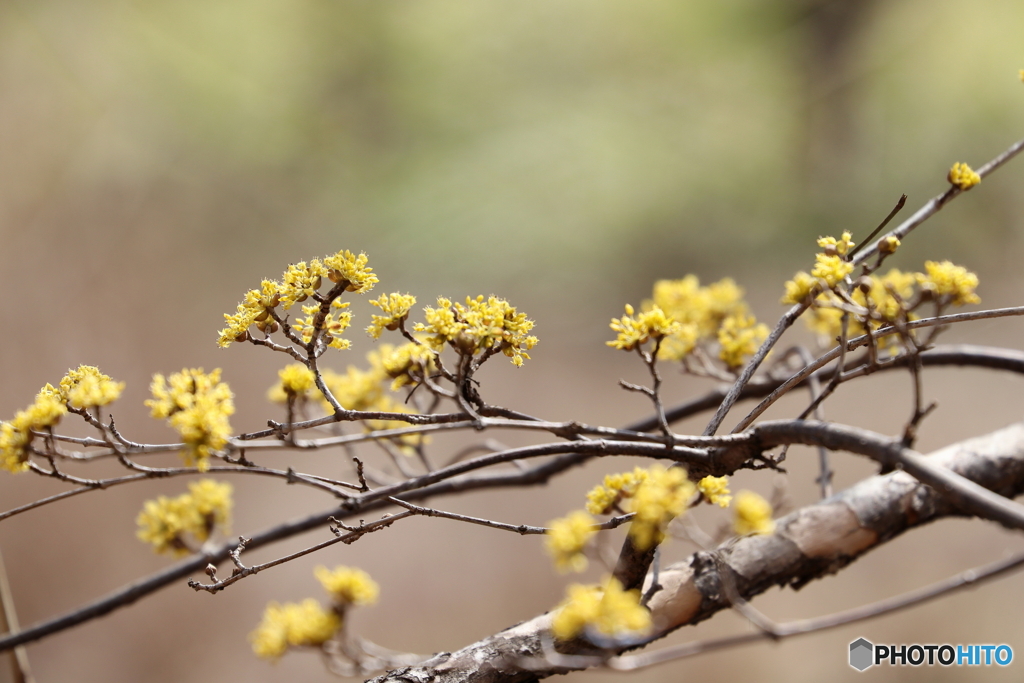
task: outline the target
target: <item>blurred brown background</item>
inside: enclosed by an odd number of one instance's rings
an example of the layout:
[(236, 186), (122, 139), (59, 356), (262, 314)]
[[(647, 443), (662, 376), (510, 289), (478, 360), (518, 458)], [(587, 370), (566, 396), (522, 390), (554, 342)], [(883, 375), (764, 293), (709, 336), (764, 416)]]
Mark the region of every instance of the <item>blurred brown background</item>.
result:
[[(114, 414), (132, 439), (162, 441), (173, 437), (141, 407), (153, 372), (222, 367), (237, 396), (236, 430), (256, 429), (280, 412), (263, 399), (283, 359), (255, 347), (216, 348), (217, 331), (244, 291), (293, 262), (345, 248), (368, 253), (386, 291), (411, 291), (426, 305), (436, 296), (497, 293), (534, 317), (541, 343), (523, 370), (496, 359), (484, 374), (486, 399), (546, 417), (618, 425), (647, 413), (644, 401), (615, 387), (618, 379), (643, 380), (638, 361), (604, 347), (608, 318), (644, 297), (654, 279), (696, 273), (706, 282), (733, 275), (768, 323), (778, 315), (783, 280), (811, 262), (815, 236), (851, 230), (859, 240), (906, 191), (909, 212), (943, 189), (946, 170), (956, 160), (978, 166), (1024, 134), (1020, 2), (932, 0), (649, 2), (584, 1), (380, 2), (0, 0), (0, 285), (5, 305), (0, 416), (9, 417), (70, 367), (90, 363), (129, 385)], [(382, 584), (382, 602), (353, 618), (358, 631), (386, 646), (420, 653), (454, 649), (553, 606), (569, 581), (552, 570), (539, 541), (440, 520), (418, 519), (244, 581), (216, 597), (176, 585), (125, 610), (28, 647), (38, 681), (331, 680), (315, 656), (293, 652), (275, 666), (254, 659), (246, 639), (268, 601), (319, 596), (314, 565), (356, 564)], [(168, 564), (134, 539), (136, 513), (146, 498), (184, 491), (185, 481), (175, 480), (96, 492), (2, 522), (0, 540), (23, 625), (51, 617)], [(861, 634), (874, 642), (1007, 643), (1024, 655), (1021, 580), (1011, 578), (926, 607), (846, 629), (697, 658), (637, 674), (631, 681), (851, 678), (846, 645)], [(980, 522), (945, 522), (901, 538), (837, 576), (794, 592), (772, 591), (755, 604), (778, 619), (816, 615), (895, 594), (1020, 549), (1020, 540)], [(978, 271), (985, 306), (1019, 305), (1024, 166), (1018, 160), (951, 205), (906, 242), (893, 265), (918, 270), (925, 258), (951, 258)], [(972, 371), (929, 371), (925, 390), (942, 405), (924, 426), (919, 447), (925, 450), (1020, 419), (1021, 380)], [(434, 502), (438, 507), (539, 525), (578, 506), (601, 472), (633, 465), (601, 463), (531, 492), (494, 492)], [(844, 388), (826, 408), (833, 418), (894, 433), (910, 412), (908, 379), (894, 375)], [(331, 505), (308, 491), (254, 478), (236, 478), (235, 532), (247, 533)], [(993, 320), (950, 332), (947, 338), (1020, 347), (1021, 323)], [(0, 507), (7, 509), (60, 489), (52, 481), (0, 475)], [(815, 500), (813, 453), (792, 451), (788, 489), (795, 506)], [(267, 457), (267, 464), (340, 474), (339, 453)], [(355, 350), (334, 355), (335, 368), (363, 361), (369, 305), (356, 303)], [(962, 670), (872, 670), (878, 680), (960, 680)], [(725, 614), (670, 641), (740, 631), (748, 626)], [(326, 538), (326, 529), (250, 555), (249, 561), (265, 560)], [(872, 473), (871, 465), (839, 454), (839, 487)], [(672, 376), (666, 391), (673, 400), (698, 393), (708, 384)], [(738, 476), (736, 484), (770, 492), (772, 476)], [(1020, 678), (1010, 670), (971, 670), (972, 680)], [(772, 414), (791, 415), (806, 398), (798, 396)], [(569, 677), (580, 682), (620, 676), (597, 672)], [(668, 552), (678, 557), (692, 549), (677, 541)], [(437, 439), (439, 456), (455, 442)]]

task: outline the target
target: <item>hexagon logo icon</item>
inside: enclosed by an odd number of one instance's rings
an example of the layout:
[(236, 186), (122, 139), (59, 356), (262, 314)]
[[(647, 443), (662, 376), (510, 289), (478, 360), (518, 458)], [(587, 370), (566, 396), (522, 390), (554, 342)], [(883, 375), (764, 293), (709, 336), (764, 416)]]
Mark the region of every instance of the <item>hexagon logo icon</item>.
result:
[(850, 643), (849, 648), (849, 662), (850, 666), (857, 670), (862, 672), (873, 665), (873, 644), (864, 638), (860, 638)]

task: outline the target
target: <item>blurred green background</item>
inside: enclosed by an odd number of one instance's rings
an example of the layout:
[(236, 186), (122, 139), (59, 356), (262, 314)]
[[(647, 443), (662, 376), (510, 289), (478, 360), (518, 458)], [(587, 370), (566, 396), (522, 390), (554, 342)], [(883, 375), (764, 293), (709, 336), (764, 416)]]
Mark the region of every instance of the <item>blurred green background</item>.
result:
[[(217, 350), (215, 334), (244, 291), (293, 262), (345, 248), (368, 253), (386, 291), (410, 291), (428, 305), (434, 296), (503, 295), (537, 320), (541, 344), (523, 371), (501, 368), (489, 379), (512, 406), (551, 417), (620, 424), (648, 408), (614, 388), (619, 376), (642, 379), (639, 368), (603, 347), (609, 318), (646, 295), (654, 279), (696, 273), (706, 282), (730, 275), (746, 288), (760, 318), (774, 319), (783, 279), (810, 265), (816, 236), (848, 230), (863, 238), (905, 192), (908, 214), (945, 187), (944, 174), (955, 160), (978, 166), (1024, 135), (1023, 4), (989, 0), (965, 4), (946, 0), (753, 0), (617, 2), (613, 0), (378, 1), (0, 0), (0, 279), (7, 312), (1, 356), (0, 415), (9, 416), (70, 367), (89, 362), (130, 385), (117, 416), (141, 437), (169, 438), (140, 407), (150, 375), (187, 366), (222, 367), (239, 396), (236, 429), (258, 428), (269, 414), (262, 397), (281, 361), (253, 348)], [(317, 661), (266, 666), (252, 660), (244, 639), (267, 599), (298, 599), (316, 591), (307, 565), (280, 574), (303, 584), (289, 593), (271, 578), (212, 600), (173, 588), (149, 604), (29, 648), (40, 680), (212, 680), (226, 671), (250, 681), (326, 676)], [(4, 522), (0, 534), (24, 623), (43, 619), (166, 563), (134, 542), (132, 520), (144, 497), (173, 490), (155, 485)], [(465, 569), (494, 579), (478, 598), (451, 598), (462, 586), (439, 558), (437, 596), (409, 576), (418, 572), (381, 545), (373, 563), (409, 591), (375, 622), (382, 644), (413, 649), (452, 649), (546, 608), (563, 590), (537, 548), (529, 569), (517, 551), (492, 550), (487, 568)], [(950, 258), (979, 272), (985, 305), (1019, 305), (1020, 261), (1024, 253), (1024, 168), (1018, 160), (954, 203), (907, 240), (894, 265), (917, 270), (924, 258)], [(921, 439), (930, 447), (1020, 418), (1009, 398), (999, 410), (945, 423)], [(742, 662), (728, 656), (651, 672), (646, 680), (675, 680), (692, 666), (752, 667), (762, 673), (804, 651), (787, 644)], [(260, 486), (240, 493), (237, 531), (253, 531), (283, 515)], [(790, 681), (845, 674), (843, 634), (828, 639), (821, 666), (779, 670)], [(0, 482), (4, 510), (60, 487), (6, 476)], [(1014, 342), (1018, 327), (988, 322), (963, 338)], [(867, 412), (851, 421), (897, 428), (909, 406), (902, 394), (893, 414)], [(438, 609), (467, 609), (465, 618), (434, 632)], [(567, 507), (550, 493), (537, 512), (541, 524)], [(289, 491), (285, 517), (320, 507)], [(370, 343), (361, 339), (343, 363), (359, 361)], [(577, 497), (597, 475), (588, 474), (570, 487)], [(505, 516), (523, 509), (509, 496)], [(959, 378), (947, 404), (962, 398)], [(870, 575), (849, 585), (874, 585)]]

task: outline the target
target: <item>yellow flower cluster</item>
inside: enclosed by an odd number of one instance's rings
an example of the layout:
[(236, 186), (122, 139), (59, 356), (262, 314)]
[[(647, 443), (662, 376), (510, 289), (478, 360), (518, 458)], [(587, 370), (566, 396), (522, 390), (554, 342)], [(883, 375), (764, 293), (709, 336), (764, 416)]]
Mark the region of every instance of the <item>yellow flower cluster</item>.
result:
[[(851, 291), (849, 297), (864, 313), (849, 315), (848, 334), (854, 336), (865, 333), (869, 327), (872, 332), (903, 319), (913, 320), (917, 317), (911, 310), (926, 299), (933, 299), (940, 307), (981, 302), (975, 291), (978, 284), (977, 276), (961, 266), (955, 265), (948, 261), (938, 262), (927, 261), (925, 265), (926, 273), (913, 273), (892, 269), (883, 276), (871, 274), (865, 282)], [(807, 325), (829, 343), (841, 334), (842, 306), (841, 300), (829, 290), (817, 295), (805, 318)], [(915, 298), (915, 287), (925, 296)], [(890, 346), (895, 347), (895, 338), (890, 338)]]
[(837, 255), (844, 256), (856, 245), (852, 240), (852, 234), (844, 231), (839, 239), (830, 236), (820, 237), (817, 241), (818, 246), (823, 249), (823, 253), (827, 256), (833, 256)]
[(943, 303), (949, 303), (956, 306), (981, 302), (975, 291), (979, 283), (977, 276), (961, 266), (957, 266), (948, 261), (939, 262), (927, 261), (925, 264), (926, 274), (917, 274), (917, 281), (922, 290), (929, 292)]
[(772, 519), (773, 510), (769, 502), (757, 493), (744, 490), (737, 494), (734, 508), (735, 512), (734, 525), (735, 532), (740, 535), (757, 534), (770, 534), (774, 531), (775, 525)]
[(366, 332), (375, 339), (378, 339), (385, 329), (391, 331), (398, 329), (400, 323), (407, 318), (411, 308), (416, 302), (416, 298), (411, 295), (396, 293), (383, 294), (376, 300), (371, 300), (371, 304), (380, 309), (383, 315), (373, 315), (371, 324), (367, 327)]
[(968, 190), (981, 182), (981, 176), (965, 163), (957, 162), (951, 168), (947, 176), (948, 182), (964, 191)]
[(207, 374), (201, 369), (184, 369), (178, 373), (172, 373), (168, 379), (157, 373), (151, 385), (152, 399), (144, 402), (151, 410), (151, 415), (158, 419), (167, 419), (170, 425), (178, 431), (186, 446), (182, 454), (187, 464), (195, 463), (201, 472), (209, 468), (209, 456), (223, 448), (232, 432), (228, 418), (234, 412), (233, 395), (227, 384), (220, 381), (221, 371), (217, 369)]
[(677, 280), (660, 280), (655, 283), (650, 301), (644, 303), (644, 311), (653, 306), (661, 308), (671, 319), (680, 323), (684, 326), (692, 325), (696, 327), (696, 336), (700, 339), (713, 337), (726, 317), (748, 313), (748, 308), (743, 299), (743, 290), (729, 277), (706, 286), (701, 286), (697, 277), (693, 275)]
[[(654, 306), (636, 316), (634, 309), (631, 305), (625, 304), (625, 315), (620, 318), (613, 318), (610, 324), (611, 329), (617, 333), (616, 339), (606, 342), (607, 345), (618, 349), (630, 351), (642, 345), (651, 340), (657, 341), (671, 335), (678, 335), (682, 330), (682, 325), (668, 317), (660, 307)], [(692, 349), (692, 344), (696, 342), (696, 336), (691, 334), (692, 343), (687, 353)]]
[(84, 365), (74, 370), (70, 370), (61, 381), (58, 389), (60, 397), (76, 409), (85, 409), (107, 405), (119, 398), (125, 386), (124, 382), (116, 382), (110, 377), (100, 372), (97, 367)]
[(584, 634), (586, 630), (591, 629), (598, 634), (608, 637), (631, 637), (645, 634), (651, 629), (651, 619), (649, 611), (639, 603), (640, 595), (638, 590), (624, 591), (620, 582), (614, 578), (609, 578), (602, 589), (595, 586), (572, 585), (568, 589), (568, 596), (556, 609), (552, 623), (552, 629), (556, 639), (569, 640)]
[(392, 381), (391, 389), (395, 391), (408, 384), (418, 384), (426, 377), (435, 371), (434, 352), (424, 345), (409, 342), (396, 347), (389, 344), (381, 345), (378, 352), (379, 361), (382, 369)]
[[(234, 314), (224, 314), (226, 325), (221, 331), (218, 344), (225, 348), (231, 343), (248, 339), (251, 326), (256, 325), (261, 332), (272, 333), (279, 328), (271, 312), (279, 305), (287, 309), (312, 297), (318, 292), (324, 277), (336, 284), (344, 284), (345, 291), (361, 293), (369, 291), (379, 280), (368, 266), (366, 254), (355, 255), (345, 249), (332, 256), (290, 265), (283, 275), (281, 281), (263, 280), (261, 289), (248, 291)], [(319, 328), (335, 338), (349, 326), (350, 313), (334, 314), (328, 313)], [(306, 316), (293, 325), (308, 344), (311, 335), (319, 305), (302, 307)], [(330, 345), (336, 348), (347, 348), (347, 342), (334, 338)], [(348, 306), (335, 300), (334, 307), (343, 308)]]
[(646, 480), (637, 489), (632, 500), (632, 511), (636, 513), (629, 529), (629, 534), (639, 550), (646, 550), (663, 541), (665, 537), (664, 532), (670, 521), (684, 512), (689, 501), (696, 492), (696, 487), (687, 477), (686, 470), (680, 467), (666, 469), (657, 464), (649, 468)]
[(116, 382), (93, 366), (82, 365), (66, 374), (56, 387), (46, 384), (37, 395), (32, 405), (16, 414), (14, 419), (0, 424), (0, 469), (16, 472), (28, 470), (29, 446), (33, 438), (33, 431), (43, 431), (57, 424), (62, 416), (67, 412), (67, 406), (80, 410), (108, 405), (119, 397), (125, 386), (123, 382)]
[[(867, 281), (870, 286), (853, 288), (850, 298), (867, 313), (863, 315), (851, 315), (848, 324), (849, 337), (864, 334), (869, 327), (873, 332), (884, 325), (895, 323), (905, 316), (908, 320), (915, 317), (909, 310), (918, 276), (892, 268), (885, 276), (870, 275)], [(832, 292), (824, 292), (814, 300), (813, 307), (806, 316), (807, 325), (824, 340), (833, 340), (840, 336), (843, 312), (840, 308), (841, 302)]]
[(586, 511), (574, 511), (564, 518), (556, 519), (550, 523), (550, 527), (546, 535), (546, 546), (554, 561), (557, 569), (561, 572), (574, 571), (579, 572), (585, 570), (588, 564), (587, 559), (583, 552), (587, 542), (598, 532), (594, 529), (595, 521)]
[(289, 647), (319, 647), (332, 638), (342, 625), (342, 618), (334, 611), (323, 608), (315, 599), (309, 598), (300, 603), (288, 603), (281, 605), (273, 602), (268, 605), (257, 629), (250, 634), (254, 653), (264, 659), (275, 660), (284, 654)]
[(323, 566), (318, 566), (315, 570), (315, 576), (339, 607), (350, 605), (371, 605), (377, 601), (379, 594), (379, 587), (364, 570), (342, 566), (329, 570)]
[(632, 306), (626, 305), (626, 315), (612, 320), (611, 327), (617, 334), (616, 339), (606, 343), (614, 348), (632, 350), (650, 340), (661, 341), (657, 358), (665, 360), (681, 360), (691, 353), (699, 343), (718, 341), (720, 347), (719, 356), (731, 366), (742, 365), (743, 356), (752, 354), (757, 348), (750, 349), (750, 340), (756, 338), (763, 326), (757, 324), (743, 298), (743, 290), (728, 278), (707, 286), (701, 286), (697, 277), (690, 275), (680, 280), (662, 280), (655, 283), (652, 299), (644, 302), (641, 313), (635, 315)]
[(606, 475), (602, 484), (595, 487), (587, 495), (586, 510), (593, 515), (602, 515), (611, 513), (620, 503), (625, 498), (632, 498), (640, 484), (647, 479), (647, 470), (637, 467), (631, 472)]
[(720, 349), (719, 357), (729, 368), (738, 368), (743, 366), (747, 357), (754, 354), (768, 335), (769, 330), (766, 325), (758, 323), (752, 315), (729, 315), (723, 322), (718, 334)]
[(338, 567), (333, 570), (320, 566), (315, 569), (316, 577), (331, 596), (333, 601), (333, 608), (327, 609), (311, 597), (298, 604), (288, 603), (282, 606), (272, 602), (266, 607), (261, 624), (250, 634), (254, 653), (261, 658), (276, 660), (291, 647), (319, 647), (332, 638), (344, 626), (343, 615), (349, 606), (374, 604), (378, 598), (379, 588), (366, 572), (355, 568)]
[(785, 293), (780, 302), (786, 304), (797, 304), (805, 302), (809, 297), (825, 289), (833, 289), (853, 271), (853, 264), (845, 260), (845, 256), (854, 245), (851, 234), (845, 231), (839, 239), (832, 237), (820, 237), (817, 244), (825, 251), (816, 254), (815, 264), (810, 275), (802, 271), (798, 272), (793, 279), (785, 283)]
[(204, 479), (189, 484), (189, 492), (174, 498), (162, 496), (146, 502), (136, 521), (139, 528), (137, 535), (139, 539), (154, 546), (154, 550), (159, 553), (188, 554), (191, 550), (186, 542), (186, 535), (190, 535), (197, 541), (201, 543), (206, 541), (215, 527), (219, 527), (226, 533), (229, 524), (232, 505), (232, 488), (230, 484)]
[(293, 363), (278, 371), (280, 381), (269, 390), (268, 397), (273, 402), (285, 403), (290, 396), (302, 400), (308, 399), (315, 386), (315, 374), (301, 363)]
[(504, 300), (493, 296), (486, 299), (481, 295), (474, 299), (467, 296), (465, 305), (439, 296), (437, 308), (429, 307), (424, 308), (426, 323), (417, 323), (414, 327), (415, 331), (425, 333), (425, 343), (439, 353), (447, 344), (464, 354), (472, 355), (498, 347), (519, 368), (525, 359), (529, 359), (528, 351), (538, 343), (538, 339), (528, 334), (534, 328), (534, 323)]
[(722, 477), (706, 476), (697, 483), (697, 487), (700, 492), (710, 503), (718, 505), (723, 508), (728, 507), (732, 499), (728, 485), (728, 477), (724, 476)]
[(43, 431), (57, 424), (67, 410), (59, 394), (48, 384), (36, 397), (34, 402), (24, 410), (18, 411), (13, 419), (0, 424), (0, 467), (14, 473), (26, 471), (29, 467), (29, 446), (33, 438), (33, 431)]
[(590, 491), (587, 496), (587, 510), (592, 514), (606, 514), (615, 509), (636, 513), (628, 532), (639, 549), (644, 550), (664, 540), (664, 531), (670, 521), (684, 512), (698, 488), (689, 480), (685, 469), (678, 467), (666, 469), (658, 463), (647, 469), (636, 468), (631, 472), (609, 475), (604, 478), (604, 482)]
[(357, 256), (346, 250), (342, 250), (335, 255), (324, 258), (324, 265), (328, 270), (327, 274), (332, 283), (347, 283), (346, 292), (364, 293), (370, 290), (378, 281), (377, 275), (372, 272), (372, 268), (367, 267), (368, 258), (363, 252)]
[(299, 335), (305, 344), (310, 344), (317, 329), (323, 330), (323, 338), (330, 347), (343, 350), (351, 347), (351, 341), (340, 336), (351, 325), (352, 313), (346, 310), (351, 304), (336, 299), (331, 303), (331, 308), (338, 309), (342, 312), (330, 312), (319, 322), (320, 304), (303, 305), (302, 310), (305, 315), (297, 318), (291, 325), (294, 332)]
[(256, 325), (261, 332), (274, 333), (278, 328), (278, 324), (271, 316), (271, 311), (280, 304), (281, 298), (279, 291), (281, 287), (280, 283), (272, 280), (263, 280), (259, 290), (249, 290), (245, 295), (242, 302), (237, 306), (235, 314), (224, 314), (226, 327), (221, 330), (218, 345), (226, 348), (230, 343), (246, 341), (249, 337), (249, 330), (252, 325)]

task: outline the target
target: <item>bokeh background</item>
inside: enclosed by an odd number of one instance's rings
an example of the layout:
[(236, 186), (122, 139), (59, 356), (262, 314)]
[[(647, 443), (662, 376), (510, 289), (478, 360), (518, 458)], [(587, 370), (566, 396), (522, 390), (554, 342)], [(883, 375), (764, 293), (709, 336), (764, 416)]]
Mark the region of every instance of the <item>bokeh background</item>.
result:
[[(237, 396), (236, 430), (256, 429), (280, 411), (263, 399), (283, 359), (257, 347), (216, 348), (217, 331), (244, 291), (294, 262), (346, 248), (368, 253), (386, 291), (410, 291), (428, 305), (435, 296), (497, 293), (534, 317), (542, 344), (519, 371), (499, 359), (483, 374), (485, 398), (546, 417), (616, 425), (646, 414), (645, 401), (616, 387), (617, 379), (643, 380), (637, 360), (604, 347), (608, 319), (665, 277), (737, 278), (762, 320), (777, 317), (783, 280), (811, 261), (816, 236), (849, 230), (862, 238), (905, 192), (909, 212), (943, 189), (946, 170), (956, 160), (978, 166), (1024, 135), (1023, 4), (989, 0), (889, 0), (552, 1), (421, 2), (178, 0), (0, 0), (0, 282), (5, 312), (0, 359), (0, 416), (11, 416), (70, 367), (92, 363), (129, 386), (116, 408), (118, 423), (133, 439), (163, 441), (173, 436), (141, 407), (153, 372), (222, 367)], [(38, 681), (331, 680), (316, 656), (294, 652), (273, 666), (253, 658), (246, 638), (268, 601), (318, 596), (314, 565), (361, 565), (382, 584), (382, 603), (353, 617), (359, 632), (390, 648), (420, 652), (452, 650), (547, 609), (560, 599), (568, 580), (552, 570), (539, 541), (440, 520), (417, 520), (251, 578), (214, 597), (177, 585), (111, 615), (27, 648)], [(0, 523), (0, 542), (23, 625), (51, 617), (168, 564), (134, 539), (134, 518), (144, 499), (185, 490), (176, 479), (93, 493)], [(638, 674), (631, 681), (847, 679), (846, 644), (862, 635), (875, 642), (1007, 643), (1024, 655), (1022, 581), (1014, 577), (928, 606), (846, 629), (687, 660)], [(944, 522), (899, 539), (840, 574), (796, 592), (774, 590), (755, 603), (778, 620), (821, 614), (904, 591), (1020, 549), (1020, 539), (980, 522)], [(906, 241), (893, 265), (919, 270), (924, 259), (950, 258), (979, 272), (986, 306), (1020, 305), (1024, 168), (1018, 160), (951, 205)], [(952, 370), (927, 372), (926, 389), (941, 408), (925, 423), (919, 446), (925, 450), (1019, 420), (1022, 385), (1018, 379)], [(581, 504), (583, 494), (611, 464), (599, 463), (531, 492), (493, 492), (434, 502), (438, 507), (539, 525)], [(894, 374), (844, 388), (827, 407), (830, 417), (894, 434), (910, 412), (908, 379)], [(236, 477), (235, 532), (247, 533), (331, 505), (307, 490)], [(795, 506), (815, 500), (813, 454), (793, 449), (788, 480), (748, 474), (736, 482), (764, 493), (783, 486)], [(1021, 324), (994, 320), (951, 331), (947, 338), (1020, 347)], [(6, 509), (62, 489), (55, 482), (0, 476), (0, 507)], [(268, 464), (341, 474), (340, 454), (267, 457)], [(359, 331), (371, 307), (356, 303), (355, 348), (334, 356), (335, 368), (361, 363), (371, 344)], [(667, 642), (744, 631), (742, 619), (724, 614)], [(875, 670), (878, 680), (958, 680), (963, 672)], [(326, 530), (250, 554), (254, 563), (324, 539)], [(872, 465), (837, 455), (840, 487), (872, 473)], [(672, 375), (665, 390), (673, 401), (700, 392), (708, 383)], [(972, 680), (1020, 678), (1011, 670), (971, 670)], [(802, 396), (777, 408), (780, 417), (800, 409)], [(586, 682), (620, 675), (597, 672), (570, 676)], [(679, 558), (693, 549), (677, 541), (670, 552)], [(439, 457), (458, 445), (438, 438)], [(723, 521), (712, 514), (701, 517), (710, 530)]]

